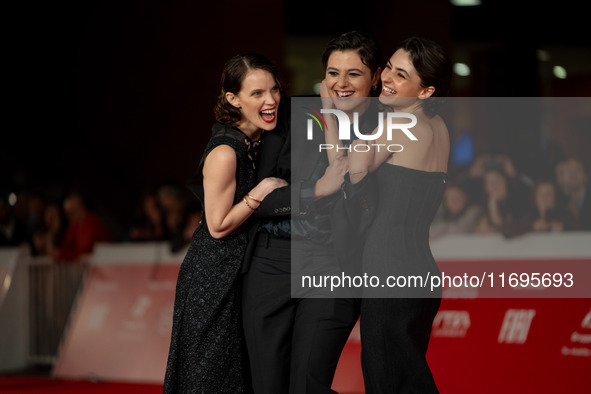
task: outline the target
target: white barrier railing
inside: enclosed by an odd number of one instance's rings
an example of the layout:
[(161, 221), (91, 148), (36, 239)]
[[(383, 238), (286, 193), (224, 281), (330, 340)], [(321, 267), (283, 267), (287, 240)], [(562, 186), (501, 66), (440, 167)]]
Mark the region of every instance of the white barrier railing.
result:
[(55, 262), (49, 257), (43, 256), (41, 257), (31, 257), (28, 264), (29, 286), (29, 318), (30, 328), (29, 359), (32, 364), (52, 364), (56, 361), (60, 342), (77, 294), (84, 277), (85, 265), (80, 262)]
[[(0, 356), (0, 371), (13, 368), (20, 353), (27, 352), (25, 357), (32, 364), (54, 364), (58, 355), (60, 343), (79, 290), (84, 280), (86, 265), (81, 263), (56, 263), (47, 257), (30, 257), (27, 249), (0, 249), (0, 266), (3, 280), (0, 297), (0, 342), (3, 346)], [(437, 261), (466, 261), (539, 258), (591, 259), (591, 232), (566, 232), (562, 233), (528, 234), (508, 241), (498, 234), (484, 236), (480, 235), (452, 235), (443, 237), (431, 243), (433, 254)], [(156, 271), (159, 265), (179, 265), (185, 254), (184, 250), (175, 254), (171, 253), (168, 243), (121, 243), (117, 244), (98, 244), (88, 260), (89, 266), (118, 264), (152, 266)]]

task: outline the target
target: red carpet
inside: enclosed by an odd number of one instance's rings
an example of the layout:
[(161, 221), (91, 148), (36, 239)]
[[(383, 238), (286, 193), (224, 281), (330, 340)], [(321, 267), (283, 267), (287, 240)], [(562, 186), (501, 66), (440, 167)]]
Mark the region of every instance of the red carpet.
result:
[(140, 384), (109, 382), (94, 382), (86, 380), (71, 380), (55, 379), (47, 377), (42, 377), (0, 376), (0, 393), (7, 394), (15, 393), (24, 394), (28, 393), (33, 394), (43, 393), (78, 394), (82, 393), (87, 394), (111, 393), (118, 394), (162, 394), (162, 385)]

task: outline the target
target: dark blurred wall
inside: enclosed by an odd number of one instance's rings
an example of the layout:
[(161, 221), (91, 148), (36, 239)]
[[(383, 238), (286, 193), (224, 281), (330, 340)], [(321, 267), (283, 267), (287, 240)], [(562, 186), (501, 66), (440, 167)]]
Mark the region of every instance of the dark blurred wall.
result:
[(256, 7), (247, 6), (247, 2), (210, 2), (205, 9), (203, 3), (193, 2), (153, 3), (138, 2), (135, 6), (122, 9), (118, 5), (104, 6), (93, 12), (84, 30), (85, 39), (79, 45), (77, 84), (78, 128), (88, 135), (89, 143), (106, 152), (114, 151), (113, 171), (124, 168), (130, 178), (143, 185), (152, 185), (169, 178), (184, 183), (196, 167), (213, 122), (212, 108), (219, 91), (219, 81), (224, 62), (237, 53), (251, 51), (261, 52), (277, 62), (281, 63), (284, 34), (281, 2), (267, 0), (257, 2)]
[[(540, 95), (585, 96), (591, 87), (589, 55), (577, 55), (566, 81), (551, 77), (551, 62), (542, 67), (538, 56), (539, 49), (548, 47), (553, 62), (557, 55), (575, 47), (576, 55), (590, 48), (582, 13), (575, 6), (520, 8), (508, 0), (483, 1), (483, 7), (457, 8), (445, 0), (381, 1), (358, 3), (265, 0), (254, 2), (224, 0), (205, 3), (182, 1), (109, 1), (14, 3), (5, 11), (9, 21), (6, 63), (9, 104), (5, 108), (8, 126), (2, 132), (3, 141), (0, 145), (0, 193), (39, 188), (57, 198), (71, 185), (80, 186), (91, 193), (97, 204), (124, 223), (137, 205), (140, 192), (168, 180), (183, 184), (196, 168), (213, 122), (212, 108), (219, 91), (219, 79), (224, 62), (236, 53), (247, 51), (261, 52), (277, 62), (288, 86), (297, 72), (284, 64), (292, 37), (303, 37), (300, 43), (319, 38), (313, 48), (322, 48), (329, 38), (348, 30), (359, 29), (372, 33), (383, 48), (385, 61), (401, 39), (414, 35), (435, 39), (452, 54), (452, 60), (465, 58), (473, 73), (465, 78), (454, 76), (455, 96), (533, 96)], [(539, 130), (524, 130), (514, 148), (517, 153), (534, 145), (540, 137)], [(476, 136), (481, 144), (495, 138), (507, 138), (509, 131), (500, 129), (493, 134)], [(320, 63), (321, 50), (313, 60)]]
[(56, 197), (72, 185), (88, 191), (95, 203), (125, 221), (143, 188), (155, 186), (164, 181), (174, 181), (183, 185), (196, 168), (214, 120), (212, 108), (219, 91), (219, 81), (223, 64), (238, 52), (255, 51), (265, 54), (281, 67), (285, 29), (283, 3), (271, 0), (263, 0), (255, 3), (222, 1), (203, 3), (197, 2), (123, 1), (75, 2), (57, 5), (39, 5), (26, 10), (24, 6), (17, 11), (21, 35), (16, 50), (15, 69), (22, 73), (24, 83), (15, 87), (25, 113), (17, 119), (16, 132), (7, 131), (10, 143), (2, 146), (2, 193), (11, 192), (23, 188), (51, 189)]

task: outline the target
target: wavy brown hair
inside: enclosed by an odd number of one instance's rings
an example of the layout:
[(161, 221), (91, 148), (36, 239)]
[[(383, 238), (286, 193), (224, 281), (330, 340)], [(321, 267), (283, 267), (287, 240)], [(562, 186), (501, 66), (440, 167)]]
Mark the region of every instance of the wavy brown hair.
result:
[(282, 90), (278, 70), (274, 63), (266, 57), (257, 53), (246, 53), (236, 55), (226, 62), (221, 78), (221, 90), (214, 108), (214, 114), (217, 122), (227, 125), (234, 125), (240, 121), (242, 116), (240, 110), (229, 103), (225, 96), (227, 92), (238, 94), (241, 88), (242, 83), (248, 71), (260, 69), (269, 72), (275, 80), (281, 92)]

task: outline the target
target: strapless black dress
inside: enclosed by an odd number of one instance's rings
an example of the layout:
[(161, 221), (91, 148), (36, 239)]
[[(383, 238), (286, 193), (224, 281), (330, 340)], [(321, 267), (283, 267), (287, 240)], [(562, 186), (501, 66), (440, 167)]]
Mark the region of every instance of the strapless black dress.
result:
[[(362, 365), (367, 393), (434, 393), (438, 391), (425, 357), (431, 332), (432, 323), (440, 304), (441, 292), (417, 287), (407, 281), (407, 288), (392, 288), (384, 287), (364, 289), (361, 310)], [(398, 276), (420, 276), (424, 278), (440, 273), (429, 246), (429, 228), (441, 203), (445, 187), (445, 173), (421, 171), (395, 165), (384, 164), (376, 170), (378, 196), (376, 214), (368, 229), (362, 262), (363, 273), (379, 276), (381, 281), (385, 281), (387, 275)]]

